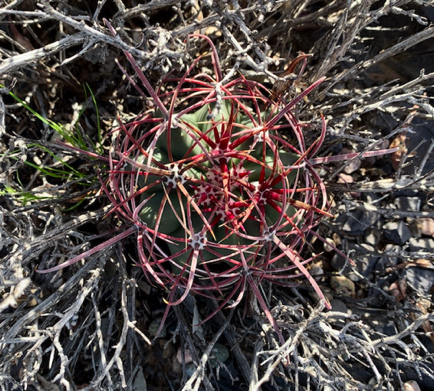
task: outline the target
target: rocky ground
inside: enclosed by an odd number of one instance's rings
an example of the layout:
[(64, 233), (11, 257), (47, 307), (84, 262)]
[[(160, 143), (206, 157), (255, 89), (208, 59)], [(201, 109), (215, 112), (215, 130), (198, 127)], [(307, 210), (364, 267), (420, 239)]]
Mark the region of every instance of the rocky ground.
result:
[[(0, 6), (0, 191), (0, 384), (3, 390), (269, 390), (434, 390), (433, 267), (434, 231), (433, 188), (434, 109), (432, 105), (434, 70), (434, 8), (430, 1), (419, 0), (361, 1), (275, 0), (187, 1), (181, 0), (137, 1), (133, 0), (65, 1), (6, 0)], [(261, 286), (287, 342), (280, 346), (266, 317), (253, 305), (219, 311), (209, 322), (196, 325), (216, 309), (219, 301), (191, 295), (170, 313), (162, 333), (154, 338), (165, 309), (166, 292), (146, 281), (141, 270), (133, 266), (137, 255), (131, 241), (107, 247), (70, 267), (49, 275), (35, 272), (58, 264), (107, 240), (119, 224), (113, 215), (103, 218), (111, 207), (106, 197), (99, 193), (98, 163), (62, 146), (59, 141), (106, 149), (110, 141), (109, 133), (119, 122), (133, 119), (144, 109), (145, 101), (133, 88), (115, 63), (127, 64), (122, 49), (133, 54), (155, 87), (169, 72), (182, 73), (199, 54), (203, 73), (212, 66), (207, 48), (188, 34), (205, 34), (215, 43), (224, 69), (265, 83), (271, 89), (278, 76), (300, 52), (312, 54), (302, 76), (287, 88), (288, 97), (325, 75), (327, 80), (301, 104), (298, 116), (306, 121), (323, 114), (327, 122), (327, 137), (318, 157), (396, 147), (396, 152), (378, 157), (357, 157), (324, 166), (318, 172), (325, 180), (335, 218), (324, 220), (318, 231), (330, 244), (355, 262), (353, 267), (343, 255), (313, 237), (311, 249), (319, 255), (309, 268), (332, 304), (332, 310), (325, 310), (302, 278), (290, 286)], [(312, 125), (306, 138), (313, 143), (321, 129)], [(117, 28), (119, 38), (111, 36), (104, 19)], [(9, 92), (21, 99), (28, 108), (17, 102)]]

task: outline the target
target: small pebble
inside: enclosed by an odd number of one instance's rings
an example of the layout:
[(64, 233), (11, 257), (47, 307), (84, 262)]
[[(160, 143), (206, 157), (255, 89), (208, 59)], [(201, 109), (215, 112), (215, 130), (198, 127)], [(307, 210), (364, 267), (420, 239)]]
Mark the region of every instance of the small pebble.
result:
[(434, 270), (417, 267), (411, 267), (404, 270), (403, 275), (409, 286), (415, 290), (420, 294), (425, 295), (429, 294), (434, 284)]
[(321, 260), (317, 262), (315, 262), (310, 265), (309, 271), (312, 276), (322, 276), (324, 273), (324, 271)]
[[(360, 168), (361, 164), (361, 160), (358, 158), (354, 158), (356, 159), (351, 159), (351, 160), (345, 167), (343, 171), (347, 174), (350, 174), (356, 171)], [(343, 154), (350, 153), (354, 153), (355, 151), (348, 148), (343, 148), (341, 152)]]
[[(336, 246), (332, 238), (326, 238), (326, 242), (328, 243), (324, 243), (324, 250), (325, 252), (329, 252), (333, 251), (333, 247), (337, 247)], [(326, 244), (329, 243), (330, 243), (330, 245)]]
[[(360, 244), (349, 243), (348, 248), (350, 252), (350, 257), (355, 261), (357, 270), (362, 276), (369, 277), (375, 268), (380, 256), (376, 254), (374, 247), (366, 243)], [(345, 258), (338, 254), (335, 254), (331, 261), (331, 266), (336, 270), (342, 272), (353, 281), (359, 281), (361, 278), (351, 271), (352, 267), (348, 263)]]
[(343, 225), (342, 230), (350, 234), (351, 235), (362, 235), (367, 226), (368, 225), (363, 222), (363, 211), (361, 210), (356, 210), (354, 213), (346, 215), (347, 219)]
[(348, 278), (344, 276), (332, 276), (330, 279), (330, 284), (332, 288), (333, 289), (339, 294), (353, 297), (355, 294), (355, 285), (353, 281), (352, 281)]
[(377, 247), (378, 244), (380, 240), (381, 235), (377, 229), (368, 228), (365, 232), (365, 241), (366, 243), (375, 247)]
[(331, 304), (332, 308), (331, 310), (336, 312), (347, 313), (349, 312), (347, 307), (345, 303), (338, 299), (334, 298), (330, 300), (330, 304)]
[(428, 238), (422, 238), (418, 239), (412, 238), (409, 241), (409, 247), (410, 251), (414, 252), (418, 251), (433, 252), (434, 248), (434, 239)]
[(168, 359), (172, 357), (174, 353), (174, 350), (173, 343), (169, 342), (168, 341), (163, 339), (159, 339), (159, 342), (160, 348), (162, 352), (162, 358), (164, 359)]
[(210, 363), (213, 367), (217, 367), (220, 363), (224, 363), (229, 357), (229, 350), (223, 345), (219, 343), (216, 343), (213, 348), (211, 352), (211, 357), (215, 356), (215, 359), (210, 358)]
[(416, 225), (419, 232), (424, 235), (430, 236), (434, 236), (434, 219), (432, 218), (419, 218), (417, 219), (416, 220)]
[(148, 330), (151, 336), (161, 338), (165, 338), (167, 334), (166, 328), (165, 324), (163, 327), (159, 335), (157, 337), (157, 333), (159, 328), (161, 324), (162, 319), (163, 318), (159, 317), (150, 322)]
[[(347, 184), (349, 189), (350, 189), (350, 184), (353, 183), (354, 183), (354, 179), (351, 175), (343, 173), (340, 173), (339, 176), (337, 183)], [(361, 193), (359, 192), (350, 192), (350, 195), (354, 198), (359, 198), (361, 195)]]
[(421, 390), (417, 382), (413, 380), (411, 380), (404, 383), (403, 387), (403, 391), (421, 391)]
[(402, 245), (406, 243), (410, 239), (412, 235), (410, 230), (403, 221), (392, 221), (387, 223), (383, 226), (385, 239), (395, 244)]
[(391, 320), (386, 317), (375, 316), (370, 322), (370, 326), (371, 324), (375, 330), (387, 336), (392, 336), (397, 334), (398, 330), (395, 323)]
[[(177, 358), (178, 363), (182, 364), (184, 358), (186, 365), (188, 363), (189, 363), (193, 361), (192, 358), (191, 353), (189, 349), (184, 349), (182, 352), (181, 348), (179, 348), (176, 355), (176, 360)], [(183, 356), (184, 354), (184, 357)]]
[(419, 211), (421, 206), (421, 199), (418, 197), (396, 197), (394, 201), (394, 205), (401, 211)]
[(401, 253), (402, 253), (402, 248), (400, 246), (392, 244), (387, 244), (384, 249), (384, 254), (378, 261), (375, 266), (375, 270), (378, 271), (383, 271), (387, 268), (393, 267), (397, 265), (398, 263), (398, 257), (393, 255), (397, 255)]

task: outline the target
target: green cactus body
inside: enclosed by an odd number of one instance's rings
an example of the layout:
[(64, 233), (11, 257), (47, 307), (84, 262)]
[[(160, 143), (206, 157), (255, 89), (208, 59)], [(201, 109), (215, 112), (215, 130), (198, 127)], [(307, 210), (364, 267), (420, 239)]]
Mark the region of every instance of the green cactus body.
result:
[[(200, 259), (206, 261), (221, 257), (239, 261), (239, 256), (233, 248), (248, 248), (254, 241), (237, 234), (239, 232), (254, 238), (260, 238), (264, 231), (280, 221), (283, 231), (290, 231), (295, 223), (287, 223), (298, 211), (287, 202), (283, 219), (276, 207), (282, 208), (282, 201), (274, 201), (274, 207), (268, 204), (266, 193), (271, 193), (276, 189), (289, 189), (297, 173), (296, 170), (289, 170), (289, 174), (283, 177), (283, 173), (299, 159), (299, 155), (279, 149), (274, 144), (272, 149), (266, 142), (248, 138), (237, 145), (236, 141), (245, 134), (245, 130), (254, 127), (247, 115), (235, 114), (236, 120), (230, 121), (235, 103), (229, 100), (222, 100), (219, 112), (210, 120), (214, 107), (208, 104), (194, 112), (183, 115), (180, 120), (185, 126), (171, 127), (169, 139), (166, 129), (158, 139), (152, 152), (153, 159), (169, 169), (176, 164), (182, 177), (183, 185), (191, 198), (199, 207), (213, 229), (205, 234), (207, 242), (221, 245), (211, 250), (202, 249)], [(142, 187), (160, 179), (160, 183), (142, 194), (141, 201), (148, 199), (138, 215), (151, 229), (181, 240), (166, 242), (172, 255), (180, 253), (175, 260), (182, 266), (190, 257), (190, 251), (182, 251), (189, 236), (206, 230), (204, 220), (192, 209), (190, 218), (194, 231), (188, 234), (186, 215), (188, 199), (167, 177), (150, 174), (140, 176), (139, 185)], [(141, 164), (147, 160), (143, 155), (138, 160)], [(222, 149), (224, 136), (229, 138)], [(189, 165), (188, 169), (183, 172), (183, 166)], [(278, 178), (273, 185), (271, 180)], [(194, 164), (196, 158), (200, 163)], [(253, 146), (249, 150), (248, 143)], [(258, 191), (266, 187), (266, 191)]]

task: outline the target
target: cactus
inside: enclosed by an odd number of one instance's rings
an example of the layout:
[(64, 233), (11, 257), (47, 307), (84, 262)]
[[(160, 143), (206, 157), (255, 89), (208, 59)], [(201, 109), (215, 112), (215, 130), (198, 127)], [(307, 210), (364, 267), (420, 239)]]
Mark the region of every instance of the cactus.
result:
[[(223, 298), (221, 307), (231, 301), (232, 307), (240, 302), (248, 286), (253, 290), (272, 323), (276, 326), (258, 289), (258, 284), (263, 280), (280, 283), (304, 274), (324, 303), (328, 304), (318, 285), (305, 266), (311, 259), (303, 259), (301, 253), (309, 234), (327, 212), (327, 197), (325, 187), (310, 161), (319, 148), (324, 137), (326, 127), (323, 117), (321, 139), (307, 147), (304, 137), (304, 125), (300, 124), (290, 110), (324, 80), (319, 79), (289, 103), (269, 99), (271, 93), (262, 85), (241, 76), (234, 80), (222, 79), (218, 57), (210, 38), (200, 36), (211, 45), (215, 77), (203, 74), (191, 75), (199, 59), (195, 61), (182, 78), (166, 78), (164, 93), (154, 91), (130, 54), (125, 54), (156, 105), (141, 118), (120, 126), (118, 140), (110, 157), (110, 173), (104, 189), (115, 205), (114, 211), (137, 227), (137, 246), (141, 267), (150, 280), (170, 289), (169, 305), (180, 304), (191, 291), (206, 295), (212, 292)], [(291, 133), (295, 142), (291, 143), (280, 135)], [(137, 89), (137, 84), (129, 78)]]
[[(131, 227), (96, 248), (44, 272), (58, 270), (131, 235), (136, 235), (138, 263), (151, 283), (156, 283), (169, 290), (168, 307), (181, 303), (190, 292), (206, 295), (214, 294), (221, 299), (220, 307), (238, 305), (249, 288), (253, 293), (283, 342), (283, 337), (260, 292), (259, 284), (264, 281), (281, 284), (300, 276), (307, 279), (326, 306), (330, 307), (317, 283), (310, 274), (306, 264), (314, 258), (301, 257), (309, 234), (317, 235), (314, 230), (324, 216), (329, 216), (326, 189), (314, 166), (328, 162), (326, 158), (314, 159), (325, 137), (326, 123), (321, 115), (321, 135), (312, 145), (307, 145), (304, 135), (307, 125), (299, 122), (291, 110), (325, 79), (318, 80), (289, 102), (277, 97), (261, 84), (240, 76), (234, 80), (223, 78), (215, 47), (207, 36), (198, 36), (210, 44), (214, 75), (193, 72), (200, 59), (195, 60), (181, 79), (169, 76), (163, 81), (164, 89), (154, 90), (132, 56), (125, 54), (153, 103), (147, 111), (128, 124), (123, 124), (113, 133), (114, 141), (108, 157), (101, 157), (109, 166), (108, 177), (101, 176), (102, 188), (113, 205), (112, 211)], [(130, 82), (146, 100), (151, 100), (118, 63)], [(353, 157), (347, 155), (333, 158), (329, 161)], [(387, 150), (370, 155), (392, 152)]]

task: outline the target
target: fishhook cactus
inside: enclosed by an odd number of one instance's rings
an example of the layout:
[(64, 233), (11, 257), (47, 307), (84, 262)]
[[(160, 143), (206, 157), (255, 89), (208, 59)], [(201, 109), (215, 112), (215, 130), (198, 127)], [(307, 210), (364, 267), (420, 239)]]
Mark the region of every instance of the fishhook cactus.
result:
[[(304, 137), (307, 125), (299, 122), (292, 111), (324, 78), (318, 80), (289, 102), (276, 98), (264, 85), (240, 76), (234, 80), (223, 78), (216, 49), (208, 36), (197, 36), (209, 43), (215, 74), (193, 73), (200, 58), (193, 62), (182, 78), (167, 77), (159, 91), (155, 91), (131, 55), (124, 52), (154, 105), (131, 123), (120, 125), (108, 157), (100, 157), (109, 163), (108, 177), (101, 177), (102, 188), (113, 205), (113, 211), (131, 227), (102, 245), (45, 272), (58, 270), (133, 234), (136, 238), (138, 262), (151, 283), (156, 283), (169, 290), (168, 306), (180, 304), (190, 292), (206, 295), (212, 294), (221, 299), (221, 307), (238, 305), (248, 288), (254, 294), (283, 343), (283, 338), (258, 287), (264, 281), (282, 284), (299, 276), (307, 278), (320, 299), (329, 307), (327, 300), (306, 267), (313, 258), (302, 256), (309, 234), (317, 235), (314, 230), (324, 216), (329, 216), (326, 189), (314, 166), (328, 161), (314, 158), (325, 138), (326, 124), (321, 115), (321, 136), (309, 146)], [(121, 67), (130, 82), (149, 103), (149, 97)]]

